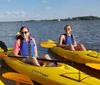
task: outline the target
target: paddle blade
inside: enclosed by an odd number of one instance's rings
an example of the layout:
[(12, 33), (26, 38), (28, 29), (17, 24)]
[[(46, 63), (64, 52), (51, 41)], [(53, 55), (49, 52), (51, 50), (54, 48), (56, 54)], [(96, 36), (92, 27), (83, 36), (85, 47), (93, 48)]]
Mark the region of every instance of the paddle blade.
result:
[(86, 63), (86, 65), (90, 67), (95, 69), (100, 70), (100, 64), (94, 63)]
[(0, 58), (3, 58), (7, 56), (8, 55), (3, 54), (5, 53), (0, 53)]
[(12, 72), (8, 72), (1, 75), (3, 76), (3, 77), (8, 79), (13, 80), (17, 82), (20, 82), (31, 85), (34, 85), (30, 78), (29, 77), (22, 74)]
[(48, 42), (42, 42), (40, 43), (41, 47), (47, 48), (51, 48), (58, 45), (54, 44), (56, 43)]
[(56, 43), (54, 40), (48, 39), (47, 42), (54, 43)]

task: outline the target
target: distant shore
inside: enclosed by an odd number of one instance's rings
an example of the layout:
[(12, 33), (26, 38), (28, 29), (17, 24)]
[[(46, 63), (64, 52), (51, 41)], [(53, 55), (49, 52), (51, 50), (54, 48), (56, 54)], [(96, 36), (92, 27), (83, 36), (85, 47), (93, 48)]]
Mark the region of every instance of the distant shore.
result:
[(1, 21), (1, 23), (4, 22), (34, 22), (38, 21), (36, 22), (41, 21), (41, 22), (44, 21), (74, 21), (87, 20), (100, 20), (100, 17), (94, 16), (80, 16), (78, 17), (74, 17), (70, 18), (70, 17), (62, 19), (49, 19), (37, 20), (31, 20), (19, 21)]
[(72, 18), (68, 17), (70, 18), (60, 19), (51, 19), (39, 20), (28, 20), (24, 22), (26, 22), (39, 21), (68, 21), (81, 20), (100, 20), (100, 17), (94, 16), (81, 16), (79, 17), (74, 17)]

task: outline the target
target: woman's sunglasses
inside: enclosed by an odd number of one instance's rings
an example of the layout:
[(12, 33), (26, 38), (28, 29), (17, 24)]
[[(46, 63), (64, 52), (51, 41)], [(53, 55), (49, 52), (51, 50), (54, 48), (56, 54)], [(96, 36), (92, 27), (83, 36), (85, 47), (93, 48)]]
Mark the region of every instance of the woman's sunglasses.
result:
[(21, 34), (25, 34), (23, 33), (27, 34), (29, 32), (27, 31), (23, 31), (25, 32), (21, 32)]

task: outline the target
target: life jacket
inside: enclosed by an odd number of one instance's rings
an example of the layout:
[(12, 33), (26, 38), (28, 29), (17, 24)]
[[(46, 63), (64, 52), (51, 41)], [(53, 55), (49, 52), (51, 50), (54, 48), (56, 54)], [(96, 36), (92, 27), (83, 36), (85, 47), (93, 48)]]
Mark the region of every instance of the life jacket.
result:
[(33, 57), (34, 55), (34, 45), (35, 47), (33, 40), (31, 38), (29, 42), (28, 42), (25, 40), (21, 40), (21, 44), (20, 53), (22, 56), (28, 56)]
[(74, 44), (74, 39), (72, 33), (71, 36), (69, 36), (65, 34), (63, 34), (65, 37), (65, 41), (64, 39), (62, 43), (65, 44)]

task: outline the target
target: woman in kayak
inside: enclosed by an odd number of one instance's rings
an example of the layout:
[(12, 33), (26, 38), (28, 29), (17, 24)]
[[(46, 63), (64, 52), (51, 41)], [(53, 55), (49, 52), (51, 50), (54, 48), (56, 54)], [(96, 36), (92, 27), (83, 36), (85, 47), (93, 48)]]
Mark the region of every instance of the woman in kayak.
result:
[(65, 32), (65, 34), (62, 34), (59, 39), (58, 46), (62, 47), (69, 50), (79, 50), (86, 51), (86, 49), (83, 44), (79, 43), (75, 43), (77, 42), (75, 41), (72, 34), (71, 33), (71, 26), (67, 24), (64, 28)]
[[(40, 66), (40, 64), (37, 59), (38, 55), (36, 42), (34, 38), (32, 37), (30, 37), (30, 33), (28, 28), (26, 26), (22, 26), (20, 30), (20, 34), (18, 33), (19, 36), (17, 36), (16, 41), (14, 45), (14, 56), (21, 57), (26, 57), (22, 59), (24, 62), (31, 62), (33, 65)], [(40, 58), (43, 58), (51, 60), (51, 58), (50, 57), (46, 55), (44, 58), (44, 56)], [(50, 62), (49, 64), (51, 64)]]

